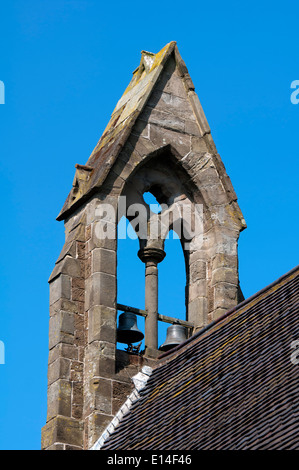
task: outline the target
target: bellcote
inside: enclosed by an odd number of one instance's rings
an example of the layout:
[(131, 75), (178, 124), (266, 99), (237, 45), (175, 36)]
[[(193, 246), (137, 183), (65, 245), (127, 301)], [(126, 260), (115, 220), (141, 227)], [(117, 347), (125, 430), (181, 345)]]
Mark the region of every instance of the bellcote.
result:
[[(47, 423), (43, 429), (43, 448), (90, 449), (132, 391), (132, 377), (146, 365), (152, 367), (159, 361), (157, 321), (177, 322), (159, 312), (157, 283), (159, 267), (165, 257), (164, 244), (168, 231), (172, 229), (179, 233), (186, 266), (186, 318), (182, 323), (192, 335), (242, 301), (238, 271), (238, 240), (240, 232), (246, 227), (232, 184), (212, 138), (210, 129), (186, 66), (179, 53), (176, 42), (170, 42), (158, 54), (142, 51), (140, 64), (134, 71), (131, 81), (117, 104), (102, 136), (85, 164), (77, 164), (72, 188), (57, 219), (65, 222), (65, 242), (50, 278), (50, 303), (48, 408)], [(144, 264), (146, 289), (145, 310), (136, 305), (124, 306), (117, 295), (117, 225), (123, 215), (130, 221), (139, 239), (139, 249), (136, 253)], [(145, 354), (133, 354), (119, 350), (117, 338), (117, 313), (123, 309), (145, 316)], [(160, 214), (153, 214), (143, 197), (146, 192), (151, 192), (162, 207)], [(138, 220), (134, 211), (137, 205), (139, 209)]]

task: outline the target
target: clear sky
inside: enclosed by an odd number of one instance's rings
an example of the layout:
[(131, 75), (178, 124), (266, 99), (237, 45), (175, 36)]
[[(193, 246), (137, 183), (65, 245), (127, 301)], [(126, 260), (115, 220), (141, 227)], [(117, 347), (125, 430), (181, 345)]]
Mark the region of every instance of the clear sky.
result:
[[(46, 401), (48, 346), (48, 279), (65, 240), (63, 223), (55, 220), (71, 187), (76, 163), (85, 164), (102, 133), (117, 102), (131, 78), (132, 72), (139, 64), (141, 50), (156, 52), (174, 39), (188, 68), (212, 131), (212, 135), (238, 196), (239, 203), (248, 227), (239, 237), (239, 261), (240, 281), (245, 297), (252, 295), (298, 264), (298, 209), (299, 105), (291, 103), (291, 83), (299, 78), (298, 45), (299, 0), (279, 2), (267, 1), (158, 1), (102, 2), (98, 0), (0, 0), (0, 80), (5, 84), (5, 105), (0, 104), (0, 155), (2, 216), (1, 243), (1, 289), (0, 340), (5, 344), (5, 364), (0, 364), (0, 449), (40, 449), (41, 427), (46, 423)], [(167, 256), (160, 271), (160, 291), (164, 293), (158, 310), (167, 315), (176, 316), (184, 308), (183, 260), (175, 257), (177, 241), (168, 240), (166, 248)], [(124, 280), (120, 282), (118, 302), (144, 308), (144, 267), (136, 256), (138, 245), (135, 240), (120, 244), (119, 272)], [(130, 258), (130, 269), (124, 263)], [(134, 297), (130, 290), (134, 284)]]

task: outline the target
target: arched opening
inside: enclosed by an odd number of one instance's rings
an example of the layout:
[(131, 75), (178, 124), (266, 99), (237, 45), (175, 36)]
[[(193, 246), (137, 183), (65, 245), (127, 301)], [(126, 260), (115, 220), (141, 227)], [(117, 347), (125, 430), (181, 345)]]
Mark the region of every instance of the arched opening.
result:
[(153, 213), (157, 214), (161, 213), (162, 209), (161, 206), (156, 198), (151, 191), (146, 191), (148, 192), (144, 192), (143, 197), (144, 200), (148, 205)]
[[(186, 320), (186, 301), (185, 297), (186, 279), (186, 271), (184, 254), (182, 248), (181, 241), (175, 231), (170, 230), (164, 244), (164, 251), (166, 252), (166, 256), (159, 266), (159, 313), (182, 320)], [(167, 329), (171, 324), (160, 321), (158, 325), (158, 342), (159, 346), (165, 342)]]
[[(126, 183), (122, 194), (126, 199), (126, 216), (136, 230), (134, 247), (130, 240), (122, 240), (122, 244), (129, 242), (132, 247), (130, 253), (127, 249), (125, 255), (127, 260), (122, 271), (120, 267), (122, 251), (118, 250), (119, 265), (118, 272), (118, 303), (142, 310), (137, 317), (139, 330), (144, 326), (146, 354), (150, 357), (154, 357), (156, 349), (165, 342), (168, 327), (177, 320), (187, 321), (186, 334), (188, 337), (192, 324), (186, 316), (187, 295), (185, 286), (189, 282), (188, 251), (190, 243), (193, 239), (192, 231), (186, 229), (188, 213), (192, 219), (194, 206), (198, 201), (193, 198), (192, 183), (185, 184), (186, 176), (183, 169), (179, 169), (171, 155), (165, 153), (158, 158), (152, 158), (139, 167)], [(124, 276), (127, 283), (128, 274), (127, 269), (128, 264), (134, 271), (133, 291), (126, 287), (122, 295), (121, 288), (123, 281), (119, 278)], [(157, 312), (162, 315), (159, 322), (155, 321)], [(143, 264), (143, 269), (139, 261), (139, 257)], [(125, 226), (130, 227), (128, 220)], [(127, 307), (127, 311), (134, 311)], [(146, 316), (145, 322), (142, 315)]]
[[(144, 279), (144, 265), (138, 257), (137, 253), (139, 249), (139, 243), (138, 238), (127, 218), (124, 215), (118, 223), (117, 236), (117, 303), (120, 304), (144, 309), (145, 290)], [(138, 315), (137, 318), (137, 324), (139, 329), (144, 333), (144, 318)], [(126, 344), (118, 342), (117, 345), (117, 349), (123, 350), (127, 348)], [(119, 316), (123, 311), (118, 309), (117, 316), (117, 324), (118, 326)], [(143, 339), (140, 350), (144, 349), (144, 341)]]

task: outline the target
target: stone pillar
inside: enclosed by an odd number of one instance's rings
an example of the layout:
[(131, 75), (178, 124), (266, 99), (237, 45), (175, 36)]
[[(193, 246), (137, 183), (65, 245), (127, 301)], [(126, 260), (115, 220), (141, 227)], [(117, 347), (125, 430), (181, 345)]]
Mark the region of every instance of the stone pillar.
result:
[(166, 254), (163, 249), (147, 247), (139, 250), (138, 254), (139, 258), (145, 263), (145, 308), (147, 315), (145, 319), (145, 353), (147, 357), (157, 357), (158, 353), (158, 269), (157, 264), (163, 260)]
[(49, 348), (48, 379), (48, 396), (47, 421), (42, 430), (42, 449), (57, 450), (63, 449), (68, 450), (76, 450), (83, 449), (83, 360), (85, 344), (84, 311), (85, 265), (85, 217), (77, 221), (69, 229), (66, 241), (49, 280), (50, 290)]

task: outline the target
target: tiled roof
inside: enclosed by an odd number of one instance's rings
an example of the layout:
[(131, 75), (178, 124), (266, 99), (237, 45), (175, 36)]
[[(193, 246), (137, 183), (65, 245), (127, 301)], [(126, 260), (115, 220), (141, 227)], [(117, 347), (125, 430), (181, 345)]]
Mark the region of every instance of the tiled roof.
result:
[(101, 448), (105, 450), (152, 450), (251, 449), (299, 449), (299, 365), (291, 361), (292, 342), (299, 340), (299, 266), (275, 282), (252, 297), (194, 336), (179, 348), (162, 356), (159, 363), (152, 373), (144, 389), (140, 391), (140, 396)]

